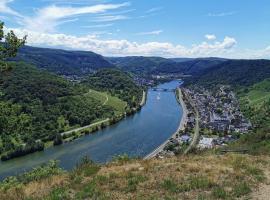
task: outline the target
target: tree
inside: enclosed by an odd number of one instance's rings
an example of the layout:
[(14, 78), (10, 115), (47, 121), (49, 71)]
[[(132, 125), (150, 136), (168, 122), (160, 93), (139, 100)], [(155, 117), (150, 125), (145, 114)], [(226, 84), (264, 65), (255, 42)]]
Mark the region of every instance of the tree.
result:
[(0, 71), (4, 71), (8, 69), (8, 66), (6, 62), (5, 62), (7, 58), (15, 57), (17, 53), (19, 48), (25, 44), (27, 36), (25, 36), (21, 39), (18, 38), (12, 30), (6, 34), (4, 32), (4, 22), (1, 22), (0, 20)]

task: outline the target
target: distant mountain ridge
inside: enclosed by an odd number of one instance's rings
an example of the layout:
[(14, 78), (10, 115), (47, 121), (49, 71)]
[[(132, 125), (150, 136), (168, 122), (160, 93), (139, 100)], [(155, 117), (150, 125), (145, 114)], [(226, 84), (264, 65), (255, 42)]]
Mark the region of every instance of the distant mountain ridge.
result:
[(147, 74), (170, 73), (175, 73), (192, 74), (190, 75), (198, 74), (202, 74), (206, 70), (224, 62), (228, 59), (218, 58), (178, 58), (168, 59), (160, 57), (154, 57), (132, 56), (128, 57), (113, 57), (107, 58), (109, 61), (118, 67), (123, 70), (128, 71), (139, 74)]
[(79, 76), (87, 74), (102, 68), (114, 68), (115, 66), (109, 62), (102, 56), (93, 52), (83, 51), (70, 51), (58, 49), (41, 48), (35, 47), (26, 46), (21, 48), (16, 58), (11, 60), (18, 61), (24, 61), (28, 63), (32, 64), (38, 67), (38, 68), (45, 69), (60, 75), (77, 75)]
[[(116, 68), (142, 76), (148, 76), (154, 74), (167, 74), (169, 73), (186, 74), (198, 77), (206, 74), (217, 69), (226, 67), (227, 64), (232, 65), (230, 64), (241, 60), (235, 60), (215, 57), (201, 58), (172, 58), (152, 57), (138, 56), (116, 57), (103, 57), (103, 56), (90, 51), (71, 51), (58, 49), (42, 48), (26, 46), (21, 48), (16, 58), (11, 59), (17, 61), (24, 61), (38, 67), (60, 75), (73, 76), (84, 76), (92, 73), (104, 68)], [(252, 62), (260, 62), (257, 60), (242, 60), (241, 62), (251, 63)], [(233, 67), (231, 70), (234, 71)]]

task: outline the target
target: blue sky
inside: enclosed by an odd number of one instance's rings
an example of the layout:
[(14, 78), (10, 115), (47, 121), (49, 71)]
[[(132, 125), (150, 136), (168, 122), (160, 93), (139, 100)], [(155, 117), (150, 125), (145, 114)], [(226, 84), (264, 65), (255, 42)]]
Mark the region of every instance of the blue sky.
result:
[(149, 56), (178, 57), (203, 57), (214, 56), (234, 58), (270, 58), (270, 0), (264, 0), (140, 0), (33, 0), (29, 1), (23, 0), (0, 0), (0, 20), (5, 21), (5, 29), (14, 29), (19, 36), (28, 35), (28, 44), (36, 46), (93, 51), (108, 56), (144, 55)]

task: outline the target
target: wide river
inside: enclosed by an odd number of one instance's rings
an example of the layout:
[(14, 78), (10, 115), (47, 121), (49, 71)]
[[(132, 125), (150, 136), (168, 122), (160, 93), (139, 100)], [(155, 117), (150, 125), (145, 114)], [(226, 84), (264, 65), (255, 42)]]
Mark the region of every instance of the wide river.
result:
[[(110, 161), (113, 156), (125, 154), (125, 153), (132, 157), (144, 157), (155, 149), (170, 137), (178, 128), (182, 115), (182, 107), (177, 103), (174, 92), (159, 92), (149, 90), (148, 92), (146, 104), (141, 110), (141, 111), (132, 116), (128, 117), (117, 124), (109, 127), (94, 134), (82, 137), (75, 141), (58, 146), (49, 148), (42, 152), (39, 152), (22, 157), (3, 162), (0, 162), (0, 179), (23, 172), (50, 160), (60, 160), (60, 167), (68, 170), (72, 169), (81, 158), (86, 155), (96, 162), (103, 163)], [(179, 81), (173, 81), (157, 86), (160, 88), (174, 89), (179, 85)]]

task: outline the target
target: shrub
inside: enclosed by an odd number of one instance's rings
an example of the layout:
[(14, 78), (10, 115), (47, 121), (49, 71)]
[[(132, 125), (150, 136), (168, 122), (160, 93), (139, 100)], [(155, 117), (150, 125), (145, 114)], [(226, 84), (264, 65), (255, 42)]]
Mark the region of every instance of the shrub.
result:
[(251, 190), (249, 186), (246, 182), (242, 182), (234, 186), (233, 192), (234, 196), (239, 197), (249, 194), (251, 191)]
[(219, 187), (215, 187), (212, 192), (212, 196), (216, 199), (226, 199), (227, 197), (227, 193), (223, 188)]

